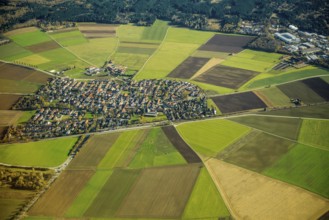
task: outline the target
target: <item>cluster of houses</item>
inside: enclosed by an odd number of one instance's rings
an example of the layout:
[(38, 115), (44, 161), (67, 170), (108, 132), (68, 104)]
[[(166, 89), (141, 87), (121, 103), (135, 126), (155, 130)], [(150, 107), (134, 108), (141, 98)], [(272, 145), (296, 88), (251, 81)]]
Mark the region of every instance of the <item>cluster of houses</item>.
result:
[(104, 66), (101, 68), (95, 67), (93, 66), (86, 68), (84, 74), (88, 76), (91, 76), (96, 75), (102, 73), (113, 76), (121, 76), (125, 74), (127, 69), (128, 68), (120, 65), (118, 65), (114, 64), (111, 60), (107, 62), (106, 62)]
[(288, 31), (281, 33), (278, 32), (274, 33), (274, 37), (285, 43), (284, 48), (291, 53), (296, 54), (304, 58), (308, 61), (314, 61), (320, 59), (325, 59), (325, 60), (329, 58), (329, 42), (327, 36), (319, 35), (315, 33), (311, 33), (303, 31), (300, 31), (297, 27), (293, 25), (289, 25)]
[(44, 138), (77, 134), (107, 130), (129, 125), (133, 123), (132, 119), (141, 116), (156, 117), (158, 113), (166, 115), (169, 120), (178, 120), (193, 119), (205, 117), (209, 117), (217, 113), (215, 110), (208, 107), (206, 98), (200, 88), (192, 84), (185, 82), (170, 80), (148, 80), (138, 81), (128, 80), (124, 81), (104, 80), (79, 81), (67, 78), (54, 78), (45, 86), (40, 89), (34, 96), (30, 96), (28, 101), (17, 102), (16, 109), (38, 109), (35, 114), (25, 125), (16, 128), (16, 136), (34, 138)]

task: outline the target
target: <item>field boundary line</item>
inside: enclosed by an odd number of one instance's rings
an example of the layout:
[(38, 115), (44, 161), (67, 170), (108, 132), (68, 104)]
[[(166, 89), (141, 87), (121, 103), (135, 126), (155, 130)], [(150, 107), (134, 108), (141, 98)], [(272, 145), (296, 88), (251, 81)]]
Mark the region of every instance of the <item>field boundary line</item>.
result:
[(154, 55), (158, 53), (160, 49), (163, 45), (167, 37), (170, 27), (168, 27), (166, 31), (166, 33), (164, 37), (156, 51), (155, 50), (149, 58), (148, 58), (140, 69), (136, 74), (134, 77), (135, 79), (145, 67), (151, 58), (153, 58)]

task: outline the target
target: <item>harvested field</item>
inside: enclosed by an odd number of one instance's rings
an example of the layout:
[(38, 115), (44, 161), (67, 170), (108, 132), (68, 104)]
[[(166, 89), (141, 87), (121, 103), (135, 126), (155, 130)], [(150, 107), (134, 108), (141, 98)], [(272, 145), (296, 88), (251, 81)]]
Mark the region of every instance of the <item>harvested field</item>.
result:
[(163, 130), (166, 135), (171, 142), (181, 154), (185, 159), (188, 163), (197, 163), (202, 162), (198, 155), (197, 155), (181, 137), (175, 128), (176, 127), (170, 126), (166, 126), (168, 127), (162, 127)]
[(55, 49), (61, 47), (54, 41), (48, 41), (46, 42), (42, 42), (44, 43), (37, 44), (30, 46), (26, 47), (26, 48), (35, 53), (43, 52), (49, 50)]
[(261, 172), (275, 163), (280, 157), (288, 152), (292, 148), (294, 143), (285, 139), (283, 139), (261, 132), (253, 136), (252, 134), (250, 138), (247, 138), (247, 141), (241, 147), (241, 141), (239, 144), (239, 140), (231, 145), (224, 150), (230, 151), (230, 153), (225, 155), (221, 154), (219, 156), (225, 161), (257, 172)]
[(256, 95), (262, 99), (267, 106), (271, 107), (286, 106), (290, 106), (292, 105), (289, 98), (280, 90), (276, 87), (270, 87), (272, 88), (261, 89), (263, 90), (254, 91)]
[(213, 67), (219, 64), (223, 61), (223, 59), (215, 58), (211, 58), (204, 66), (195, 73), (191, 79), (193, 79), (199, 76), (207, 71)]
[(193, 57), (189, 57), (171, 72), (168, 76), (168, 77), (177, 78), (190, 79), (196, 72), (197, 71), (205, 65), (209, 60), (208, 58), (201, 58)]
[(242, 117), (231, 118), (230, 120), (237, 122), (241, 124), (261, 130), (270, 133), (287, 138), (295, 140), (297, 140), (299, 132), (300, 127), (303, 121), (299, 118), (287, 118), (283, 117), (257, 116), (244, 116)]
[(200, 82), (207, 83), (218, 86), (227, 87), (233, 89), (237, 89), (240, 87), (245, 83), (254, 77), (258, 74), (258, 72), (242, 69), (231, 67), (224, 66), (220, 65), (217, 65), (195, 79), (195, 80)]
[[(140, 174), (140, 170), (130, 170), (116, 169), (107, 181), (102, 189), (84, 214), (84, 216), (89, 217), (95, 217), (106, 218), (113, 217), (119, 208), (123, 201), (127, 196), (128, 193), (130, 192), (132, 187), (135, 183)], [(140, 201), (140, 199), (136, 199), (135, 201)]]
[(288, 183), (293, 184), (318, 194), (328, 199), (329, 197), (329, 189), (328, 185), (329, 179), (329, 151), (300, 144), (296, 144), (290, 151), (278, 160), (275, 164), (264, 171), (263, 174), (267, 175), (273, 178), (275, 178)]
[(91, 137), (88, 141), (82, 148), (75, 158), (72, 161), (68, 167), (68, 169), (92, 169), (96, 167), (103, 158), (106, 153), (116, 141), (120, 134), (121, 133), (113, 133), (111, 134), (99, 135), (95, 135)]
[(310, 79), (306, 79), (301, 81), (310, 88), (316, 93), (324, 99), (324, 100), (329, 101), (329, 84), (322, 79), (320, 78), (312, 78)]
[(116, 35), (116, 29), (119, 27), (116, 25), (102, 24), (80, 23), (78, 26), (80, 32), (84, 34), (86, 38), (100, 38), (111, 37)]
[(21, 96), (19, 95), (4, 94), (0, 94), (0, 110), (7, 110), (11, 109), (12, 105), (13, 105), (18, 101)]
[(326, 212), (329, 205), (328, 201), (304, 190), (264, 176), (248, 170), (214, 159), (210, 159), (206, 163), (210, 173), (211, 174), (222, 191), (225, 192), (225, 196), (230, 204), (231, 208), (235, 214), (234, 217), (238, 219), (265, 219), (270, 220), (285, 219), (289, 216), (289, 220), (312, 219), (316, 219)]
[(254, 37), (240, 36), (232, 35), (228, 35), (216, 34), (206, 43), (199, 48), (199, 50), (212, 51), (218, 52), (237, 53), (243, 50), (244, 47), (250, 42), (256, 38)]
[(183, 213), (186, 204), (193, 189), (194, 184), (198, 176), (200, 169), (199, 164), (195, 164), (191, 165), (163, 168), (152, 168), (143, 170), (130, 192), (122, 204), (116, 215), (122, 217), (145, 217), (143, 218), (154, 217), (165, 218), (180, 217)]
[(313, 103), (324, 102), (325, 100), (310, 88), (302, 82), (300, 81), (296, 82), (286, 84), (278, 85), (277, 87), (290, 98), (298, 98), (302, 100), (302, 102), (307, 104), (309, 103)]
[(23, 112), (19, 111), (5, 110), (0, 110), (0, 126), (10, 126), (16, 124), (19, 118), (22, 116)]
[(88, 181), (94, 173), (93, 171), (88, 171), (85, 170), (81, 171), (64, 171), (51, 187), (51, 188), (47, 190), (45, 194), (36, 202), (29, 212), (29, 215), (40, 216), (47, 216), (62, 217)]
[(235, 94), (220, 96), (212, 98), (212, 99), (219, 108), (223, 114), (243, 111), (254, 109), (264, 108), (267, 107), (265, 103), (252, 92), (245, 92), (243, 93)]

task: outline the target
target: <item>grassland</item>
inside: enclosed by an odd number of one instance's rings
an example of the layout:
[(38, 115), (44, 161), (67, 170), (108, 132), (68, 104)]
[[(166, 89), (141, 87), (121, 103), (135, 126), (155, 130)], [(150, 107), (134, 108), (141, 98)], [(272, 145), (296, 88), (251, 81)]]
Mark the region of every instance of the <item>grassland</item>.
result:
[(224, 65), (248, 70), (260, 72), (266, 72), (270, 70), (273, 66), (279, 62), (279, 58), (282, 56), (281, 54), (271, 53), (256, 51), (249, 50), (245, 50), (233, 56), (228, 57), (225, 61), (222, 62), (222, 65)]
[(304, 119), (300, 130), (298, 141), (305, 144), (313, 145), (317, 146), (326, 150), (329, 150), (329, 120), (312, 120)]
[(186, 123), (179, 125), (176, 127), (178, 131), (184, 140), (197, 152), (202, 154), (206, 156), (214, 156), (230, 144), (248, 132), (250, 128), (230, 121), (224, 120), (208, 120), (198, 122)]
[(32, 32), (22, 33), (18, 34), (9, 36), (9, 38), (13, 40), (16, 43), (23, 47), (32, 45), (44, 42), (51, 41), (51, 39), (46, 33), (39, 31), (41, 30), (37, 30)]
[(11, 42), (11, 43), (4, 45), (0, 46), (0, 59), (8, 60), (9, 61), (21, 58), (27, 56), (34, 54), (30, 51), (21, 46), (20, 46), (14, 42)]
[(135, 54), (119, 53), (115, 53), (111, 58), (111, 59), (114, 63), (122, 65), (128, 67), (129, 70), (133, 70), (137, 71), (141, 69), (145, 62), (148, 60), (149, 56), (150, 55), (142, 54)]
[(230, 214), (226, 207), (224, 202), (213, 181), (209, 175), (208, 171), (204, 168), (202, 168), (191, 195), (187, 204), (183, 215), (183, 219), (189, 219), (200, 218), (200, 219), (213, 217), (216, 218), (221, 217), (230, 216)]
[(133, 42), (141, 42), (145, 27), (140, 27), (132, 25), (121, 25), (117, 30), (117, 35), (122, 43), (122, 41)]
[(0, 146), (0, 153), (1, 157), (0, 162), (3, 163), (17, 165), (33, 166), (42, 167), (52, 167), (57, 166), (64, 162), (67, 157), (68, 152), (70, 148), (74, 145), (77, 140), (74, 136), (70, 138), (64, 138), (51, 140), (47, 140), (34, 142), (23, 143), (9, 144), (5, 144)]
[[(328, 75), (329, 71), (325, 69), (314, 67), (310, 66), (312, 67), (307, 67), (300, 70), (294, 70), (286, 72), (284, 72), (280, 75), (274, 76), (271, 74), (272, 76), (262, 79), (257, 79), (249, 84), (247, 86), (248, 89), (263, 87), (270, 85), (280, 84), (308, 77), (313, 77), (321, 75)], [(264, 76), (259, 76), (262, 77)]]
[(328, 189), (329, 176), (327, 175), (329, 172), (329, 153), (327, 150), (323, 150), (315, 148), (300, 144), (298, 144), (271, 167), (264, 171), (263, 174), (264, 174), (301, 187), (323, 196), (324, 198), (329, 198), (329, 187)]
[(272, 107), (285, 106), (289, 106), (291, 105), (289, 97), (287, 96), (280, 90), (276, 87), (270, 87), (272, 88), (268, 88), (256, 91), (256, 93), (267, 105)]
[(62, 32), (58, 33), (50, 34), (51, 37), (61, 45), (65, 47), (76, 45), (88, 42), (88, 41), (79, 30), (73, 30), (75, 31), (66, 32)]
[(142, 168), (156, 166), (172, 165), (179, 164), (185, 164), (186, 162), (184, 159), (175, 148), (171, 143), (163, 132), (161, 128), (155, 128), (150, 131), (138, 150), (134, 158), (129, 165), (130, 168)]
[(142, 39), (142, 40), (154, 42), (158, 42), (160, 43), (164, 38), (166, 34), (168, 27), (168, 22), (163, 21), (159, 20), (156, 20), (151, 27), (146, 27), (143, 32), (141, 37)]
[(249, 126), (266, 132), (281, 136), (287, 138), (295, 140), (297, 140), (302, 120), (298, 118), (286, 118), (282, 117), (252, 116), (245, 116), (241, 117), (231, 118), (230, 120)]

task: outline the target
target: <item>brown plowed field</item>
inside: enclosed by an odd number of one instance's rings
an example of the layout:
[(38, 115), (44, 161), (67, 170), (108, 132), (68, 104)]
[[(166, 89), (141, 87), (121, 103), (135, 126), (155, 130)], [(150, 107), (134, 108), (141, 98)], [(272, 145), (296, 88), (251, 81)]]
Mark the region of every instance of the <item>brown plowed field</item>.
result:
[(191, 193), (200, 170), (199, 164), (194, 164), (190, 165), (172, 167), (152, 168), (143, 170), (133, 187), (121, 206), (116, 215), (120, 217), (136, 217), (147, 218), (151, 217), (162, 218), (177, 218), (181, 216)]
[(21, 117), (23, 113), (20, 111), (4, 110), (0, 110), (0, 126), (10, 126), (16, 123), (20, 117)]
[(21, 96), (19, 95), (4, 94), (0, 94), (0, 110), (10, 110), (12, 106), (16, 103)]
[(113, 133), (109, 134), (101, 135), (96, 135), (90, 138), (87, 143), (83, 146), (78, 154), (77, 154), (68, 167), (68, 169), (95, 169), (106, 153), (115, 142), (119, 136), (121, 134), (119, 133)]
[(306, 79), (301, 81), (310, 88), (316, 93), (324, 99), (324, 100), (329, 101), (329, 84), (322, 79), (320, 78), (312, 78), (310, 79)]
[(214, 85), (219, 86), (235, 89), (237, 89), (252, 78), (256, 76), (259, 73), (257, 72), (243, 69), (225, 66), (219, 65), (217, 65), (195, 79), (197, 81)]
[(201, 68), (211, 59), (207, 58), (201, 58), (193, 57), (189, 57), (171, 72), (168, 76), (168, 77), (177, 78), (189, 79)]
[(94, 173), (93, 171), (89, 171), (85, 170), (81, 171), (74, 170), (76, 171), (64, 171), (60, 176), (51, 186), (46, 192), (34, 205), (31, 209), (28, 214), (32, 216), (47, 216), (62, 217), (75, 199)]
[(50, 76), (47, 75), (43, 73), (30, 68), (18, 66), (18, 65), (9, 64), (5, 64), (0, 66), (0, 78), (2, 79), (17, 80), (21, 80), (31, 82), (42, 83), (46, 83)]
[(86, 38), (101, 38), (115, 36), (116, 32), (116, 30), (118, 27), (117, 25), (99, 24), (79, 24), (78, 29), (79, 27), (80, 32), (84, 34)]
[(297, 81), (299, 82), (295, 82), (286, 84), (279, 85), (277, 86), (284, 94), (290, 98), (298, 98), (302, 100), (302, 102), (307, 104), (310, 103), (315, 103), (322, 102), (326, 101), (308, 86), (302, 82), (301, 81)]
[(54, 49), (61, 47), (54, 41), (48, 41), (43, 43), (42, 43), (26, 47), (29, 50), (35, 53), (38, 53)]
[(181, 137), (175, 128), (176, 127), (170, 126), (165, 126), (167, 127), (162, 127), (162, 131), (163, 130), (165, 134), (173, 145), (180, 153), (188, 163), (199, 163), (203, 161), (199, 158), (199, 157), (188, 145)]
[(254, 109), (264, 108), (267, 107), (265, 103), (257, 96), (252, 92), (243, 92), (245, 93), (232, 94), (230, 95), (220, 96), (212, 98), (212, 99), (219, 108), (222, 113), (230, 113), (244, 111)]
[[(257, 172), (261, 172), (268, 167), (272, 165), (282, 156), (286, 153), (292, 148), (294, 143), (285, 139), (282, 139), (265, 133), (261, 133), (246, 141), (243, 146), (238, 149), (234, 150), (227, 155), (224, 160), (227, 162), (232, 163), (237, 165)], [(228, 148), (235, 148), (235, 143)]]
[(329, 204), (328, 200), (326, 200), (316, 195), (297, 187), (278, 181), (248, 170), (214, 159), (210, 159), (205, 163), (214, 180), (224, 193), (224, 197), (228, 200), (230, 207), (237, 216), (234, 216), (238, 219), (267, 220), (289, 219), (289, 220), (312, 219), (316, 219), (326, 212), (328, 210)]
[(256, 38), (254, 37), (246, 36), (242, 36), (226, 35), (216, 34), (205, 44), (200, 47), (199, 50), (210, 51), (218, 52), (237, 53), (243, 50), (244, 47), (250, 42)]

